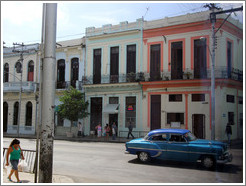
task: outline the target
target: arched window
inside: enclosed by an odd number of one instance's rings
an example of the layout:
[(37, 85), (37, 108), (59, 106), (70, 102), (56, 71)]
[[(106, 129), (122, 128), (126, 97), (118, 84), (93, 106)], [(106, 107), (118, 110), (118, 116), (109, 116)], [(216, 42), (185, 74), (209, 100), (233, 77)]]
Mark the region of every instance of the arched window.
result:
[(8, 118), (8, 106), (7, 102), (4, 102), (3, 105), (3, 132), (7, 132)]
[(57, 88), (60, 89), (65, 88), (65, 61), (64, 59), (60, 59), (59, 61), (58, 59), (57, 68)]
[(28, 81), (33, 81), (34, 77), (34, 62), (32, 61), (31, 60), (28, 64)]
[(25, 125), (28, 126), (32, 126), (32, 103), (29, 101), (26, 105), (26, 121)]
[(4, 66), (4, 77), (3, 82), (9, 82), (9, 65), (7, 62)]
[(22, 64), (18, 61), (15, 65), (15, 70), (17, 73), (21, 73), (22, 69)]
[(17, 125), (18, 123), (18, 118), (19, 106), (19, 102), (15, 102), (14, 107), (13, 121), (13, 125)]
[(71, 61), (71, 87), (72, 85), (75, 89), (76, 87), (76, 81), (78, 80), (79, 70), (79, 59), (77, 58), (72, 58)]

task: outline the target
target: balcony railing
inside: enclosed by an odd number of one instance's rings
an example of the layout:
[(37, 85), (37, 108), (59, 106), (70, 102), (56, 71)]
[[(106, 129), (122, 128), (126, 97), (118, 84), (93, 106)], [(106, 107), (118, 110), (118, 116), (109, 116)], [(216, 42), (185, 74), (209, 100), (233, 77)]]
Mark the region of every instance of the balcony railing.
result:
[[(7, 82), (3, 83), (3, 91), (6, 92), (19, 92), (20, 90), (21, 83), (19, 82)], [(22, 82), (22, 91), (25, 92), (36, 92), (37, 88), (37, 83), (35, 82)]]
[[(96, 83), (93, 83), (93, 76), (83, 76), (82, 79), (79, 83), (83, 85), (93, 84), (97, 84), (118, 83), (128, 83), (132, 82), (149, 81), (163, 81), (174, 80), (172, 79), (171, 78), (171, 72), (169, 71), (165, 71), (160, 74), (162, 75), (157, 77), (159, 78), (153, 77), (151, 77), (149, 73), (143, 72), (126, 74), (114, 75), (115, 76), (106, 75), (102, 75), (101, 78), (96, 77), (98, 78), (97, 79)], [(243, 71), (242, 71), (238, 69), (231, 69), (231, 71), (228, 71), (227, 67), (216, 67), (215, 70), (215, 78), (218, 79), (232, 79), (238, 81), (243, 81)], [(210, 79), (211, 77), (211, 70), (207, 68), (207, 74), (206, 78), (198, 78), (194, 78), (194, 71), (192, 70), (188, 70), (188, 69), (183, 72), (182, 80), (183, 78), (184, 80), (191, 79)], [(204, 73), (203, 76), (204, 77)]]

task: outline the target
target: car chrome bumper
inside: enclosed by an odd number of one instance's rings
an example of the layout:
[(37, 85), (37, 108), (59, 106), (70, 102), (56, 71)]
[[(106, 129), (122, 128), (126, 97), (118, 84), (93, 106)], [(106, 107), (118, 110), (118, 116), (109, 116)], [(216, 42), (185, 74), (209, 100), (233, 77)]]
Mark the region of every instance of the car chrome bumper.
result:
[(227, 163), (232, 161), (233, 157), (231, 153), (227, 153), (223, 156), (225, 157), (221, 160), (216, 161), (219, 163)]

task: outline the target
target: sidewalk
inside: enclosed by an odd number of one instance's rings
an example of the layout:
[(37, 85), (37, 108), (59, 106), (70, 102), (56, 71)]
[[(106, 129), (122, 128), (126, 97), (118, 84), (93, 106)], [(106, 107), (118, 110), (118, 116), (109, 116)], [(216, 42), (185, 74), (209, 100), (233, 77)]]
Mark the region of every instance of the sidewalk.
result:
[[(132, 138), (128, 139), (125, 137), (116, 137), (116, 139), (114, 140), (112, 140), (112, 137), (108, 137), (110, 138), (107, 140), (103, 137), (99, 138), (95, 136), (76, 137), (74, 137), (60, 136), (56, 136), (55, 135), (54, 140), (64, 140), (68, 141), (83, 142), (98, 142), (115, 143), (125, 143), (131, 140), (132, 140)], [(231, 148), (233, 148), (235, 146), (240, 146), (240, 148), (243, 148), (243, 139), (234, 139), (236, 140), (231, 140)], [(19, 139), (20, 138), (33, 139), (36, 139), (36, 136), (32, 135), (20, 135)], [(12, 134), (4, 134), (3, 137), (5, 137), (14, 138)], [(228, 142), (226, 141), (221, 141), (226, 143)]]
[[(133, 139), (132, 138), (128, 139), (125, 137), (116, 137), (116, 139), (114, 140), (112, 140), (112, 136), (111, 135), (107, 141), (105, 137), (103, 137), (99, 138), (95, 136), (76, 137), (74, 137), (60, 136), (56, 136), (55, 135), (54, 140), (64, 140), (68, 141), (85, 142), (100, 142), (117, 143), (124, 143), (129, 141)], [(21, 135), (17, 138), (34, 139), (36, 139), (36, 136), (34, 135), (27, 135), (19, 134)], [(16, 136), (12, 134), (3, 134), (3, 137), (11, 138), (15, 138)]]
[[(34, 179), (35, 175), (31, 173), (21, 172), (19, 172), (19, 176), (20, 180), (24, 183), (34, 183)], [(53, 183), (74, 183), (74, 181), (70, 178), (66, 176), (58, 175), (53, 175), (52, 182)], [(14, 182), (10, 182), (7, 178), (7, 170), (5, 169), (3, 169), (3, 183), (16, 183), (16, 180), (15, 175), (11, 175), (13, 176), (11, 177), (13, 181)]]

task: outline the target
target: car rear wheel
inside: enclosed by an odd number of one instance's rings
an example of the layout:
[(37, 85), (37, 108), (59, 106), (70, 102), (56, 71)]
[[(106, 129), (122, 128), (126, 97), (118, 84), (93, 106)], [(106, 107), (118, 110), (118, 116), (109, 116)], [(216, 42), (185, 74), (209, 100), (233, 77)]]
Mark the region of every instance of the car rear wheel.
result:
[(202, 159), (202, 164), (205, 168), (209, 169), (214, 168), (215, 164), (215, 161), (213, 157), (209, 156), (204, 156)]
[(141, 162), (145, 163), (150, 161), (150, 157), (148, 153), (146, 152), (141, 152), (139, 153), (138, 154), (138, 158)]

